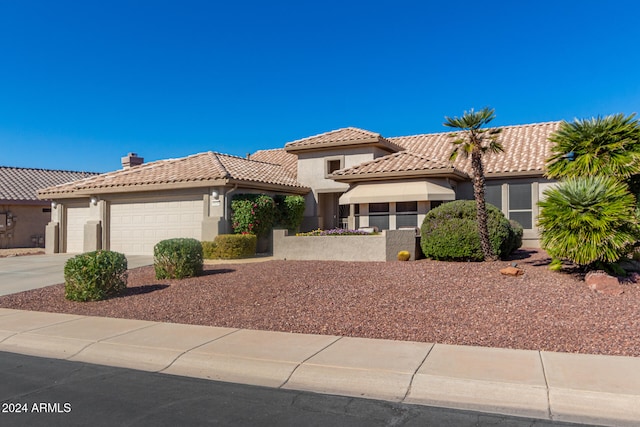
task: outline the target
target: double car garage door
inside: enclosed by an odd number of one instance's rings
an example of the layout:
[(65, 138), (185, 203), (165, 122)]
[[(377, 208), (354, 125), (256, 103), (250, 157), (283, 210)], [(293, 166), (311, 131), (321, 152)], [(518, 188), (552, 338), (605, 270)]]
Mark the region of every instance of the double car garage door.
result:
[(136, 255), (152, 255), (155, 244), (164, 239), (179, 237), (201, 238), (201, 234), (203, 215), (203, 200), (193, 200), (141, 202), (129, 203), (112, 203), (110, 207), (110, 249), (122, 253)]
[[(203, 216), (203, 200), (184, 199), (167, 201), (145, 201), (111, 203), (109, 209), (109, 226), (110, 250), (133, 255), (152, 255), (155, 244), (164, 239), (179, 237), (188, 237), (200, 239)], [(73, 253), (83, 253), (84, 237), (84, 226), (90, 218), (90, 208), (86, 206), (68, 206), (67, 211), (66, 252)]]

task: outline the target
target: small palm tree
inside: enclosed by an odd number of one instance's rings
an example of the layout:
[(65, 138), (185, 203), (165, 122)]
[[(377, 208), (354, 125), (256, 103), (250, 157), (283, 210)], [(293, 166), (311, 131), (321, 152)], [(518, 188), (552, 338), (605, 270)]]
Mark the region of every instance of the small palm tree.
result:
[(486, 107), (477, 112), (472, 109), (464, 112), (462, 117), (445, 117), (444, 126), (460, 130), (450, 136), (457, 138), (453, 142), (454, 148), (449, 159), (453, 162), (461, 152), (466, 157), (471, 157), (471, 164), (473, 175), (474, 196), (476, 203), (476, 213), (481, 246), (486, 261), (498, 259), (491, 245), (487, 222), (487, 214), (485, 202), (485, 178), (482, 158), (487, 153), (498, 153), (503, 151), (503, 147), (497, 140), (498, 135), (502, 130), (498, 128), (484, 129), (482, 128), (495, 118), (494, 109)]
[(640, 174), (640, 125), (634, 114), (625, 117), (622, 113), (608, 116), (589, 119), (575, 120), (571, 123), (567, 122), (561, 122), (559, 129), (548, 139), (555, 144), (551, 150), (551, 155), (547, 161), (547, 177), (556, 179), (563, 178), (600, 175), (615, 177), (622, 180), (627, 180), (633, 175)]
[(544, 191), (545, 199), (538, 203), (541, 208), (537, 223), (541, 230), (541, 245), (552, 257), (568, 259), (580, 265), (586, 266), (596, 262), (608, 263), (616, 262), (630, 250), (636, 240), (638, 225), (634, 212), (635, 208), (635, 198), (629, 193), (627, 185), (614, 178), (600, 175), (586, 177), (570, 178), (558, 184), (558, 186)]

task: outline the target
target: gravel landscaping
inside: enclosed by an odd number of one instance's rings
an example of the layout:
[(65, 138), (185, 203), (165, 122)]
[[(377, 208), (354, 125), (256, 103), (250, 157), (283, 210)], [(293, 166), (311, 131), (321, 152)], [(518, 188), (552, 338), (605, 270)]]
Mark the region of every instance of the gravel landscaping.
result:
[[(410, 262), (267, 261), (258, 263), (206, 265), (204, 276), (182, 280), (155, 280), (152, 266), (130, 270), (126, 295), (100, 302), (80, 303), (65, 300), (63, 284), (0, 298), (0, 307), (204, 325), (267, 330), (523, 349), (634, 356), (640, 356), (640, 284), (623, 283), (624, 293), (617, 296), (603, 295), (590, 290), (577, 272), (567, 271), (555, 273), (548, 270), (549, 259), (544, 251), (519, 250), (513, 260), (488, 263), (454, 263), (425, 260)], [(514, 262), (526, 273), (517, 277), (503, 276), (498, 271)]]

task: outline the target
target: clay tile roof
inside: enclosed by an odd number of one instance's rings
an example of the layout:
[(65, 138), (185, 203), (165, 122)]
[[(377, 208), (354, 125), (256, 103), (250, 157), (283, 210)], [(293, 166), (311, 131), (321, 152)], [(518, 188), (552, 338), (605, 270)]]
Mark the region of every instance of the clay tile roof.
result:
[(280, 165), (290, 172), (293, 176), (297, 176), (297, 155), (286, 152), (283, 148), (278, 149), (260, 150), (251, 155), (249, 159), (253, 160), (275, 164)]
[(295, 175), (290, 173), (283, 165), (259, 161), (253, 159), (249, 160), (239, 157), (227, 155), (217, 154), (218, 158), (228, 173), (231, 179), (243, 181), (261, 182), (271, 184), (275, 184), (301, 188), (306, 188), (298, 183)]
[(37, 192), (39, 189), (69, 182), (91, 176), (97, 175), (97, 173), (27, 168), (11, 167), (0, 166), (0, 203), (8, 201), (38, 201)]
[(284, 145), (286, 151), (292, 153), (304, 151), (319, 150), (330, 148), (350, 146), (369, 145), (374, 144), (382, 147), (390, 151), (402, 151), (402, 147), (381, 136), (380, 134), (352, 127), (348, 127), (290, 142)]
[(342, 178), (363, 178), (382, 175), (387, 176), (393, 174), (402, 175), (406, 175), (410, 174), (414, 175), (422, 173), (431, 174), (435, 172), (448, 173), (456, 173), (463, 177), (467, 177), (464, 173), (454, 168), (450, 163), (431, 159), (425, 155), (408, 151), (403, 151), (378, 158), (358, 165), (353, 167), (344, 169), (334, 172), (332, 178), (339, 180)]
[(182, 158), (156, 161), (129, 168), (103, 174), (67, 184), (47, 188), (39, 192), (40, 197), (83, 192), (105, 193), (117, 189), (126, 188), (134, 191), (138, 190), (142, 191), (148, 186), (165, 184), (188, 183), (205, 186), (214, 180), (223, 179), (271, 184), (299, 188), (303, 188), (287, 170), (279, 165), (251, 160), (224, 154), (212, 152), (205, 152)]
[[(557, 130), (561, 122), (551, 122), (512, 126), (503, 126), (498, 141), (503, 144), (504, 152), (499, 154), (488, 154), (483, 160), (486, 174), (528, 173), (543, 174), (545, 166), (545, 162), (549, 155), (552, 144), (548, 139), (551, 134)], [(422, 154), (434, 161), (448, 163), (453, 146), (451, 132), (388, 138), (394, 143), (399, 145), (412, 152)], [(470, 159), (459, 155), (454, 164), (456, 168), (470, 175), (471, 173)]]

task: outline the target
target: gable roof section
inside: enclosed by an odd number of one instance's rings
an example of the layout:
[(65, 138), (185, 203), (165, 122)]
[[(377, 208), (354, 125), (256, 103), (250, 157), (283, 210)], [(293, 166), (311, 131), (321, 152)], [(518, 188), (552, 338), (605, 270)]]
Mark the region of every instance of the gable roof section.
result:
[(246, 159), (239, 157), (213, 152), (205, 152), (182, 158), (156, 161), (129, 168), (107, 173), (70, 183), (43, 189), (38, 194), (39, 198), (56, 197), (67, 197), (116, 192), (159, 190), (171, 188), (202, 187), (244, 182), (256, 185), (267, 185), (301, 190), (305, 190), (287, 170), (280, 165)]
[[(487, 177), (511, 175), (543, 175), (546, 160), (549, 156), (552, 144), (548, 139), (551, 134), (557, 130), (561, 121), (502, 127), (502, 131), (497, 140), (503, 144), (504, 152), (497, 154), (489, 154), (482, 159)], [(388, 138), (394, 143), (399, 145), (412, 152), (422, 154), (434, 161), (449, 163), (449, 158), (453, 148), (451, 132)], [(470, 159), (459, 155), (452, 166), (471, 175)]]
[(282, 148), (276, 149), (260, 150), (251, 155), (250, 158), (252, 160), (270, 163), (280, 165), (295, 177), (297, 177), (297, 155), (289, 153)]
[(284, 148), (288, 153), (297, 153), (307, 151), (313, 151), (348, 147), (369, 146), (373, 145), (384, 149), (390, 152), (402, 151), (402, 147), (381, 136), (380, 134), (352, 127), (348, 127), (305, 138), (287, 143)]
[(436, 175), (442, 176), (447, 175), (455, 175), (461, 178), (468, 178), (467, 174), (456, 168), (452, 165), (439, 160), (433, 160), (423, 154), (407, 151), (403, 151), (378, 158), (353, 167), (340, 170), (333, 173), (331, 178), (337, 181), (350, 181), (376, 179), (388, 178), (409, 177)]
[(25, 202), (38, 201), (37, 192), (39, 189), (70, 182), (91, 176), (97, 175), (97, 173), (42, 169), (12, 167), (0, 166), (0, 203), (9, 202)]

